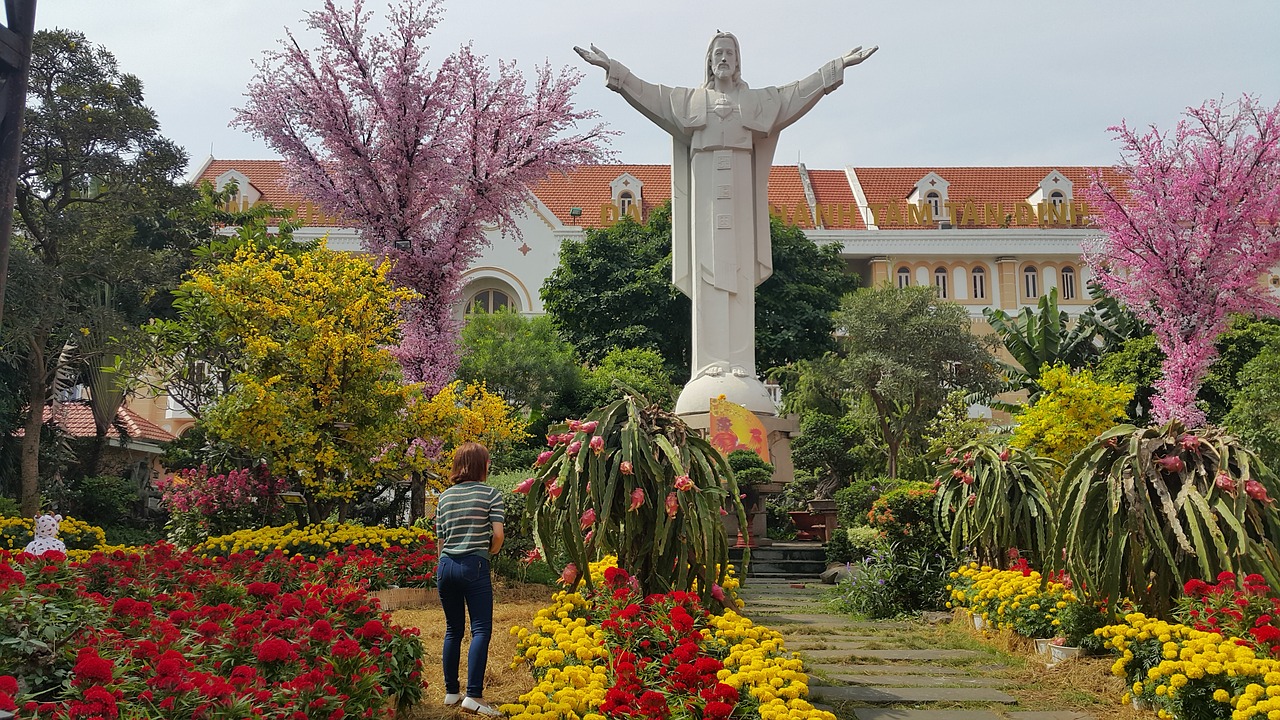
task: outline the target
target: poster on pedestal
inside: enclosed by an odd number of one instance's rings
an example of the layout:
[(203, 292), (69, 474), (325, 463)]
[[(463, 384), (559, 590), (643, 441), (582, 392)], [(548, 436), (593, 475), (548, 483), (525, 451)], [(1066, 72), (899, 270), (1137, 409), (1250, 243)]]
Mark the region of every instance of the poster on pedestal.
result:
[(761, 420), (744, 406), (728, 401), (723, 396), (710, 399), (709, 430), (709, 443), (727, 457), (734, 450), (748, 450), (755, 453), (766, 462), (771, 462), (766, 430)]

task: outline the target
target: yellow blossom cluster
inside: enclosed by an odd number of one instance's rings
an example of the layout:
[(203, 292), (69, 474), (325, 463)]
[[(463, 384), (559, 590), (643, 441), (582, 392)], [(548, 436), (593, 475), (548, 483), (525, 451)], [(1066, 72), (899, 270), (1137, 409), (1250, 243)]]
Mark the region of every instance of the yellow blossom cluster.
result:
[[(58, 538), (64, 542), (68, 550), (96, 550), (106, 544), (104, 531), (99, 527), (67, 516), (59, 523)], [(35, 523), (34, 518), (14, 517), (0, 517), (0, 549), (22, 550), (33, 540)]]
[(194, 548), (196, 554), (207, 556), (224, 556), (249, 550), (264, 554), (279, 550), (290, 555), (302, 555), (313, 561), (319, 556), (351, 546), (374, 550), (384, 550), (394, 546), (412, 548), (431, 538), (433, 533), (423, 528), (391, 528), (328, 523), (314, 524), (299, 528), (296, 523), (243, 530), (209, 539)]
[[(1125, 623), (1102, 628), (1095, 632), (1106, 640), (1106, 645), (1122, 654), (1112, 666), (1112, 674), (1132, 679), (1131, 694), (1148, 699), (1158, 707), (1158, 716), (1167, 719), (1179, 717), (1178, 708), (1189, 702), (1205, 702), (1197, 698), (1212, 697), (1211, 701), (1232, 707), (1232, 720), (1249, 720), (1253, 718), (1280, 720), (1280, 662), (1256, 654), (1253, 649), (1232, 638), (1182, 625), (1148, 617), (1141, 613), (1132, 613), (1125, 616)], [(1142, 664), (1143, 648), (1150, 648), (1150, 657)], [(1145, 673), (1140, 672), (1144, 663), (1147, 667)]]
[(970, 562), (950, 574), (952, 582), (946, 588), (951, 592), (947, 608), (968, 608), (996, 628), (1013, 627), (1016, 619), (1034, 613), (1039, 614), (1049, 626), (1056, 627), (1060, 625), (1057, 615), (1067, 604), (1077, 600), (1075, 594), (1060, 583), (1045, 580), (1036, 570), (1026, 574), (1019, 570), (1003, 570)]
[[(613, 681), (610, 653), (603, 629), (595, 623), (593, 603), (579, 592), (560, 592), (534, 617), (531, 628), (513, 627), (510, 633), (518, 639), (517, 653), (511, 667), (528, 666), (539, 683), (515, 702), (499, 708), (513, 720), (605, 720), (599, 710)], [(836, 720), (832, 714), (817, 709), (804, 699), (809, 692), (802, 662), (785, 651), (781, 634), (728, 610), (721, 615), (711, 615), (702, 631), (703, 647), (724, 660), (717, 679), (758, 700), (760, 720)], [(607, 557), (587, 568), (595, 584), (603, 583), (605, 569), (616, 566), (616, 558)], [(731, 569), (723, 588), (730, 594), (740, 586)]]

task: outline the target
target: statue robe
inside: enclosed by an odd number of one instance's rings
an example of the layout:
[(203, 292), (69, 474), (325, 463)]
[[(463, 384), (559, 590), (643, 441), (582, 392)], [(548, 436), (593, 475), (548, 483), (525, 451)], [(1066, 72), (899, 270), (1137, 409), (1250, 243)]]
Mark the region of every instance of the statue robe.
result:
[(824, 95), (843, 84), (843, 62), (837, 58), (800, 81), (785, 86), (752, 89), (739, 81), (737, 89), (726, 94), (710, 88), (673, 88), (641, 81), (620, 63), (610, 60), (606, 84), (673, 137), (672, 185), (673, 283), (693, 300), (692, 378), (707, 372), (734, 372), (755, 378), (754, 289), (772, 274), (772, 264), (767, 189), (778, 133), (804, 115)]

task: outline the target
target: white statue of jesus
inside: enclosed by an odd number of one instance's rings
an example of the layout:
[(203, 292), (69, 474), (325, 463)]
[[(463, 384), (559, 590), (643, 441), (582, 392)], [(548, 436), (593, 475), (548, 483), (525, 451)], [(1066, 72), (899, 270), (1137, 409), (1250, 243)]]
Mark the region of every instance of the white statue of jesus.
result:
[(673, 283), (691, 299), (693, 308), (691, 378), (677, 402), (676, 413), (708, 412), (709, 399), (721, 395), (760, 414), (777, 414), (762, 383), (756, 378), (754, 289), (772, 274), (767, 184), (779, 132), (808, 112), (823, 95), (842, 85), (844, 68), (862, 62), (877, 50), (857, 48), (825, 65), (808, 77), (785, 86), (751, 89), (741, 80), (739, 43), (733, 34), (718, 31), (707, 50), (704, 85), (694, 88), (676, 88), (648, 83), (595, 47), (575, 49), (586, 61), (607, 70), (607, 86), (673, 137), (672, 187)]

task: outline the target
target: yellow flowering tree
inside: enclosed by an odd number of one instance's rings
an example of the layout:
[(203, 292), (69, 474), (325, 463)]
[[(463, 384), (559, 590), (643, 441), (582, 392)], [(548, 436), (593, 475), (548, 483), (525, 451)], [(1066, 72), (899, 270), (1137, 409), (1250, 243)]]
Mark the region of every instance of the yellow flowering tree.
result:
[(1064, 464), (1101, 433), (1126, 419), (1128, 404), (1134, 396), (1134, 386), (1126, 384), (1111, 384), (1096, 380), (1090, 369), (1071, 370), (1064, 365), (1058, 364), (1041, 370), (1038, 382), (1044, 391), (1035, 403), (1021, 412), (1010, 444), (1014, 447), (1028, 449)]
[(386, 347), (398, 342), (398, 309), (416, 296), (409, 290), (393, 288), (386, 278), (390, 263), (372, 264), (366, 258), (321, 248), (295, 256), (276, 248), (241, 247), (228, 261), (193, 272), (180, 290), (189, 299), (188, 312), (198, 314), (219, 340), (238, 349), (240, 360), (232, 379), (232, 389), (211, 406), (203, 421), (210, 435), (243, 448), (252, 456), (266, 459), (274, 472), (294, 477), (304, 492), (312, 520), (320, 520), (336, 509), (344, 518), (348, 504), (362, 490), (374, 487), (380, 478), (374, 457), (403, 434), (403, 410), (419, 389), (401, 382), (399, 365)]

